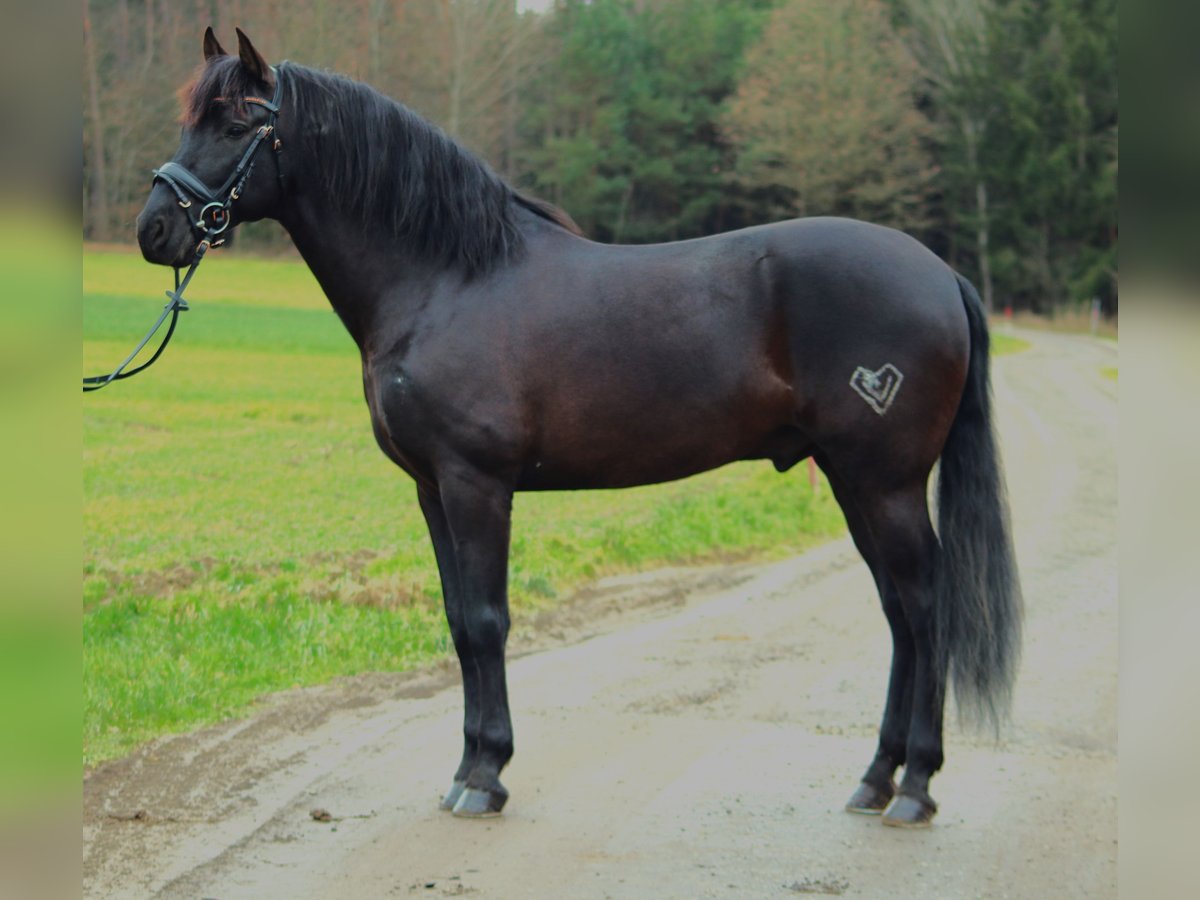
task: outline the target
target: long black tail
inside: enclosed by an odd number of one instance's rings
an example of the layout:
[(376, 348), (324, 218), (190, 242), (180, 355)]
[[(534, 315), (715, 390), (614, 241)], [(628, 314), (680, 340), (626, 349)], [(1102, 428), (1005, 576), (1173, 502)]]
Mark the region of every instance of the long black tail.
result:
[(954, 687), (960, 718), (990, 722), (997, 730), (1008, 713), (1020, 651), (1023, 604), (1011, 538), (1006, 493), (992, 421), (988, 326), (981, 300), (970, 282), (958, 275), (960, 290), (970, 325), (970, 361), (964, 393), (941, 456), (938, 485), (939, 531), (941, 550), (936, 593), (936, 645), (942, 672), (948, 672)]

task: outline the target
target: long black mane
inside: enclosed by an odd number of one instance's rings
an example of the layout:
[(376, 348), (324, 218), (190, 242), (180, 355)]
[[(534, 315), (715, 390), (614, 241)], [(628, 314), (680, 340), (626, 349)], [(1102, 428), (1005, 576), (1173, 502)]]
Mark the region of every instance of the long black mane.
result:
[[(518, 206), (578, 234), (579, 229), (564, 211), (514, 190), (483, 161), (415, 112), (367, 85), (342, 76), (290, 63), (280, 65), (284, 86), (281, 120), (294, 113), (297, 122), (283, 126), (291, 141), (302, 140), (318, 163), (320, 185), (335, 207), (368, 227), (377, 229), (432, 264), (460, 267), (467, 276), (485, 272), (521, 253), (524, 240), (513, 215)], [(182, 92), (184, 124), (198, 124), (217, 101), (237, 103), (258, 90), (236, 56), (215, 56)]]

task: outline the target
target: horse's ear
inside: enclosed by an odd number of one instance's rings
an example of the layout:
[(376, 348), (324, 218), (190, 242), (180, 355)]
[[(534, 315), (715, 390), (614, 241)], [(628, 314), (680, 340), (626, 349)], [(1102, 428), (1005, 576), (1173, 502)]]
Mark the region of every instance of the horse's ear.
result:
[(238, 27), (236, 31), (239, 45), (239, 57), (247, 72), (255, 78), (271, 87), (275, 84), (274, 75), (269, 65), (261, 54), (254, 47), (243, 31)]
[(219, 43), (210, 25), (205, 32), (203, 40), (203, 50), (204, 58), (206, 62), (214, 57), (228, 55)]

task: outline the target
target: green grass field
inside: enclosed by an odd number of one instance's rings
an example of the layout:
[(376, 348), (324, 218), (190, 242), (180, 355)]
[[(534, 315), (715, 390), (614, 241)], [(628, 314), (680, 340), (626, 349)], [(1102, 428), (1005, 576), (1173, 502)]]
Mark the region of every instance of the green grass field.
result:
[[(362, 396), (358, 353), (303, 264), (217, 254), (196, 273), (176, 338), (150, 371), (84, 398), (83, 753), (87, 765), (119, 755), (150, 738), (239, 714), (266, 692), (365, 671), (409, 669), (451, 653), (433, 558), (411, 482), (376, 448)], [(546, 608), (590, 580), (610, 573), (717, 558), (780, 557), (842, 532), (844, 521), (827, 487), (811, 492), (802, 467), (782, 477), (767, 463), (745, 463), (677, 483), (624, 491), (518, 494), (515, 505), (510, 584), (515, 616)], [(122, 359), (161, 309), (171, 272), (145, 264), (136, 253), (84, 252), (83, 372), (97, 374)]]

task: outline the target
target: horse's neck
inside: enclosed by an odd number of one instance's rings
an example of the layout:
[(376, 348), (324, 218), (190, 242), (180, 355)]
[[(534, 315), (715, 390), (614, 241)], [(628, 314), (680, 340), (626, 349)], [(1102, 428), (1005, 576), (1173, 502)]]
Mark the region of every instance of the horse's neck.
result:
[(429, 269), (386, 236), (320, 202), (320, 198), (307, 198), (293, 205), (280, 220), (334, 308), (360, 349), (366, 349), (386, 300), (389, 316), (403, 315), (403, 308), (397, 309), (397, 298), (410, 297), (414, 305), (421, 299), (431, 278)]
[[(372, 335), (385, 340), (435, 297), (462, 284), (465, 276), (457, 266), (424, 258), (393, 235), (357, 220), (352, 214), (343, 212), (319, 193), (313, 192), (294, 197), (280, 218), (334, 308), (361, 350), (370, 352)], [(524, 244), (521, 254), (535, 252), (532, 247), (546, 237), (575, 239), (568, 229), (516, 203), (510, 212)], [(474, 277), (479, 280), (492, 277), (486, 273)], [(514, 262), (510, 259), (498, 264), (503, 266)]]

